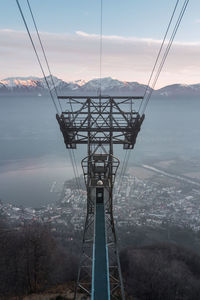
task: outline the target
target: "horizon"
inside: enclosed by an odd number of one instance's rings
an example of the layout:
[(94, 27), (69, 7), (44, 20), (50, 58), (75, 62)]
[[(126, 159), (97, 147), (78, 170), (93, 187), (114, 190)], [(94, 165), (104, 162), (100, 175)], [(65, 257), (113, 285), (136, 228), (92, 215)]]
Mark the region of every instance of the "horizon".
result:
[[(115, 80), (126, 83), (137, 83), (143, 85), (147, 85), (147, 82), (146, 84), (138, 81), (134, 81), (120, 80), (118, 78), (114, 78), (110, 76), (99, 78), (94, 78), (87, 80), (81, 78), (73, 80), (66, 80), (58, 77), (52, 74), (52, 76), (67, 83), (75, 83), (80, 86), (81, 86), (93, 80), (99, 80), (110, 79)], [(40, 80), (44, 78), (45, 77), (33, 76), (29, 75), (27, 76), (16, 76), (0, 79), (0, 84), (7, 85), (3, 82), (11, 79), (15, 79), (20, 81), (29, 80)], [(177, 82), (175, 82), (171, 84), (164, 85), (158, 88), (154, 88), (155, 91), (166, 87), (168, 86), (177, 85), (185, 86), (198, 85), (200, 84), (200, 79), (199, 82), (192, 83), (192, 84)], [(51, 75), (48, 75), (47, 78)], [(81, 82), (80, 84), (78, 83)]]

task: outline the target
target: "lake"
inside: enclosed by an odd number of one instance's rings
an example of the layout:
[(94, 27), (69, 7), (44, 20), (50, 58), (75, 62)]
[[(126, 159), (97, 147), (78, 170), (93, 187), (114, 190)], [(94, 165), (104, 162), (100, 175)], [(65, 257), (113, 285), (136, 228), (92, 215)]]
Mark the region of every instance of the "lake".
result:
[[(19, 205), (39, 207), (55, 200), (59, 197), (64, 181), (73, 177), (73, 173), (68, 154), (60, 131), (55, 116), (55, 110), (49, 98), (45, 97), (26, 97), (17, 95), (17, 96), (0, 96), (0, 197), (3, 201)], [(146, 110), (146, 116), (134, 150), (132, 151), (130, 161), (132, 163), (142, 163), (152, 159), (158, 160), (172, 159), (179, 157), (189, 160), (194, 157), (199, 157), (200, 149), (200, 120), (199, 116), (200, 108), (200, 99), (156, 99), (152, 98)], [(77, 165), (81, 174), (80, 162), (82, 157), (86, 156), (86, 148), (76, 150)], [(124, 152), (119, 146), (114, 154), (123, 160)]]

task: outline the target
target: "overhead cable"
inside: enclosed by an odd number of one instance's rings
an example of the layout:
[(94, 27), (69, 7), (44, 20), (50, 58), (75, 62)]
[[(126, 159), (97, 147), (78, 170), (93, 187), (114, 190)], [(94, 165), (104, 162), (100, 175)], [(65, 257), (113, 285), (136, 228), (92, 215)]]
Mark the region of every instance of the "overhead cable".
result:
[(53, 86), (56, 96), (58, 100), (61, 111), (62, 111), (62, 109), (60, 101), (58, 97), (57, 89), (55, 85), (54, 78), (53, 80), (52, 72), (51, 72), (47, 57), (45, 52), (43, 44), (39, 33), (33, 13), (29, 0), (27, 0), (27, 4), (31, 15), (32, 19), (37, 35), (39, 41), (43, 54), (45, 60), (49, 73), (51, 80), (51, 82)]
[(69, 149), (68, 153), (69, 151), (70, 160), (72, 165), (73, 171), (75, 178), (76, 185), (79, 191), (80, 191), (81, 187), (80, 187), (78, 179), (78, 175), (76, 174), (76, 170), (73, 157), (71, 152)]
[(188, 4), (189, 0), (186, 0), (184, 3), (175, 26), (171, 36), (164, 54), (162, 60), (160, 64), (154, 80), (152, 86), (152, 88), (150, 92), (147, 97), (146, 102), (144, 105), (142, 112), (143, 114), (145, 110), (153, 92), (153, 90), (156, 84), (163, 67), (169, 52), (172, 45), (173, 41), (178, 29), (184, 14)]
[[(141, 114), (143, 114), (146, 109), (148, 103), (150, 99), (153, 92), (153, 90), (156, 84), (163, 67), (165, 62), (168, 55), (173, 42), (178, 29), (182, 20), (184, 14), (186, 10), (189, 0), (185, 0), (184, 2), (181, 10), (176, 23), (175, 25), (169, 41), (168, 42), (167, 46), (164, 53), (157, 71), (152, 84), (151, 88), (151, 90), (149, 86), (150, 80), (148, 84), (148, 89), (150, 89), (150, 91), (146, 98), (142, 109)], [(152, 78), (156, 66), (162, 49), (160, 49), (159, 54), (159, 55), (156, 60), (156, 64), (154, 65), (153, 70), (150, 77)], [(163, 49), (164, 42), (163, 42), (161, 46)], [(145, 97), (147, 93), (147, 90), (145, 90)], [(176, 10), (177, 2), (176, 4), (175, 8)], [(166, 35), (164, 38), (165, 41), (166, 37)], [(173, 16), (174, 14), (175, 10), (174, 12), (173, 10)], [(170, 22), (172, 20), (171, 18)], [(168, 28), (167, 32), (169, 30)], [(141, 110), (141, 105), (140, 108)]]
[(79, 189), (82, 189), (81, 181), (80, 180), (80, 176), (78, 170), (75, 154), (72, 148), (72, 154), (74, 161), (75, 168), (77, 176), (78, 183)]
[(100, 95), (101, 97), (102, 81), (102, 39), (103, 23), (103, 0), (101, 0), (100, 16), (100, 41), (99, 48), (100, 46), (99, 55), (100, 55), (99, 62), (99, 77), (100, 75), (99, 83)]
[(47, 79), (42, 65), (41, 61), (37, 52), (37, 49), (36, 48), (30, 32), (26, 21), (19, 2), (20, 1), (16, 0), (17, 5), (21, 15), (23, 21), (27, 31), (29, 37), (33, 48), (39, 64), (41, 70), (43, 75), (48, 89), (53, 103), (57, 113), (59, 114), (59, 111), (56, 104), (51, 90)]
[(163, 40), (158, 53), (152, 70), (147, 84), (143, 98), (143, 99), (141, 102), (139, 109), (139, 111), (143, 103), (143, 101), (144, 100), (147, 93), (150, 88), (150, 83), (155, 70), (157, 64), (163, 48), (165, 41), (171, 25), (173, 18), (179, 2), (179, 0), (177, 0), (172, 14), (170, 20), (168, 24), (167, 29), (164, 36)]
[[(119, 194), (121, 191), (123, 180), (127, 170), (128, 164), (130, 157), (130, 153), (131, 153), (130, 149), (128, 150), (126, 150), (125, 156), (123, 162), (123, 163), (120, 174), (119, 188), (118, 192), (119, 190)], [(127, 154), (128, 152), (128, 156)]]
[[(33, 40), (29, 29), (24, 15), (22, 9), (18, 0), (16, 0), (20, 13), (27, 31), (29, 37), (33, 48), (35, 53), (40, 67), (46, 83), (48, 89), (55, 108), (57, 113), (58, 114), (59, 114), (59, 110), (58, 109), (51, 90), (42, 65), (41, 61), (37, 52), (37, 50)], [(39, 33), (33, 14), (29, 1), (27, 0), (27, 2), (32, 18), (37, 34), (40, 44), (42, 50), (47, 66), (50, 76), (53, 85), (55, 90), (56, 96), (58, 96), (55, 84), (53, 80), (53, 78), (45, 52)], [(77, 187), (80, 193), (81, 186), (80, 185), (77, 166), (76, 167), (76, 162), (75, 158), (74, 153), (71, 153), (69, 149), (69, 155), (73, 170)], [(62, 108), (60, 104), (61, 113), (62, 112)]]

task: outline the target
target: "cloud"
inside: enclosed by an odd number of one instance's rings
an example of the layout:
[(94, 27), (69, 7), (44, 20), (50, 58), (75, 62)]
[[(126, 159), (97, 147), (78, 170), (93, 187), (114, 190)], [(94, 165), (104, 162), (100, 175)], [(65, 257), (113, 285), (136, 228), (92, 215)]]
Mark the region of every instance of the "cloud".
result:
[[(126, 37), (114, 35), (108, 35), (110, 36), (105, 35), (102, 35), (102, 38), (105, 40), (112, 40), (123, 41), (130, 42), (143, 41), (150, 42), (152, 41), (156, 43), (160, 43), (162, 41), (158, 40), (149, 39), (147, 38), (145, 39), (133, 37)], [(100, 35), (96, 34), (89, 34), (82, 31), (76, 31), (76, 34), (83, 37), (93, 39), (99, 39), (100, 37)]]
[[(77, 30), (75, 34), (66, 34), (40, 33), (53, 74), (66, 80), (73, 80), (82, 78), (87, 80), (92, 78), (99, 77), (99, 35), (95, 34), (90, 34)], [(160, 46), (162, 41), (146, 38), (115, 36), (107, 36), (103, 35), (103, 48), (102, 71), (102, 76), (109, 76), (117, 78), (121, 80), (138, 81), (143, 83), (147, 82)], [(11, 76), (25, 76), (29, 75), (42, 76), (28, 36), (26, 32), (5, 29), (0, 31), (0, 54), (1, 58), (0, 65), (0, 75), (1, 79)], [(200, 43), (188, 43), (174, 42), (162, 73), (159, 79), (157, 87), (177, 82), (188, 83), (200, 82), (199, 73), (200, 75), (200, 61), (199, 57), (200, 49)], [(36, 35), (32, 34), (35, 41)]]

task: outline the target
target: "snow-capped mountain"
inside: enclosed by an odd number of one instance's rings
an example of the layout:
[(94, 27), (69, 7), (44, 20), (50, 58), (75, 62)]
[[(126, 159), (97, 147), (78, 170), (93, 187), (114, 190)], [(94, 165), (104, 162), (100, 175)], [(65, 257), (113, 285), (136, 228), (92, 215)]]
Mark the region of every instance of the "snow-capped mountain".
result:
[[(57, 90), (58, 94), (73, 95), (99, 95), (101, 84), (101, 90), (102, 94), (107, 95), (133, 95), (142, 96), (147, 86), (136, 82), (122, 81), (108, 77), (102, 78), (100, 82), (100, 78), (93, 79), (89, 81), (80, 80), (72, 81), (67, 82), (54, 76), (53, 77), (53, 83), (50, 76), (47, 77), (48, 84), (51, 90), (54, 90), (54, 84)], [(13, 77), (4, 79), (0, 81), (0, 93), (23, 93), (42, 94), (46, 94), (48, 90), (45, 79), (36, 77), (28, 76), (30, 77)], [(189, 96), (200, 96), (200, 84), (187, 85), (179, 84), (175, 84), (174, 85), (170, 85), (154, 91), (152, 95), (162, 97)]]
[(82, 86), (87, 83), (87, 81), (80, 79), (78, 80), (76, 80), (72, 83), (79, 84), (77, 85)]
[(105, 78), (99, 79), (95, 79), (91, 80), (86, 83), (81, 87), (82, 91), (87, 92), (95, 92), (93, 91), (99, 92), (100, 88), (100, 84), (101, 86), (101, 90), (103, 94), (107, 94), (105, 93), (112, 94), (116, 93), (119, 94), (127, 94), (127, 95), (134, 92), (135, 94), (140, 95), (144, 94), (144, 89), (145, 91), (146, 86), (138, 83), (136, 82), (132, 82), (120, 81), (116, 79), (112, 79), (111, 77), (107, 77)]
[(100, 83), (101, 85), (101, 90), (104, 91), (108, 89), (119, 88), (123, 87), (124, 86), (123, 82), (119, 81), (120, 80), (113, 79), (110, 77), (105, 77), (107, 78), (103, 78), (100, 80), (99, 78), (91, 80), (86, 83), (81, 87), (83, 87), (85, 91), (91, 91), (100, 89)]
[[(49, 87), (53, 90), (55, 85), (58, 93), (83, 94), (89, 94), (98, 95), (100, 90), (100, 83), (102, 93), (107, 94), (124, 94), (128, 95), (133, 93), (139, 95), (143, 95), (146, 86), (136, 82), (132, 82), (120, 81), (116, 79), (112, 79), (111, 77), (102, 78), (100, 82), (99, 78), (88, 81), (80, 80), (66, 82), (54, 76), (53, 77), (53, 83), (50, 76), (46, 77)], [(44, 78), (30, 77), (18, 77), (14, 78), (7, 78), (0, 81), (0, 91), (17, 92), (38, 92), (42, 93), (47, 91), (47, 86), (46, 82)]]
[[(54, 76), (47, 76), (46, 78), (49, 86), (51, 90), (54, 89), (54, 84), (56, 88), (57, 89), (61, 91), (66, 89), (67, 90), (77, 90), (75, 89), (79, 88), (79, 84), (78, 84), (75, 82), (66, 82)], [(40, 80), (44, 89), (48, 89), (47, 88), (46, 80), (44, 78)]]
[(163, 96), (167, 97), (178, 96), (200, 96), (200, 84), (186, 85), (188, 84), (172, 84), (174, 85), (169, 85), (160, 89), (155, 91), (155, 95)]
[(1, 86), (7, 87), (8, 89), (12, 89), (18, 87), (35, 87), (37, 86), (37, 82), (41, 79), (40, 78), (34, 77), (19, 77), (15, 78), (11, 77), (13, 78), (7, 78), (0, 81)]
[[(29, 76), (31, 77), (25, 77), (7, 78), (0, 81), (0, 89), (5, 88), (3, 89), (7, 88), (9, 92), (10, 91), (21, 91), (28, 90), (32, 91), (36, 90), (40, 90), (42, 91), (47, 89), (46, 79), (42, 78), (33, 77)], [(46, 77), (50, 89), (54, 89), (54, 84), (57, 89), (75, 89), (79, 86), (78, 85), (74, 83), (68, 83), (54, 76), (50, 77), (49, 75), (48, 77)]]

